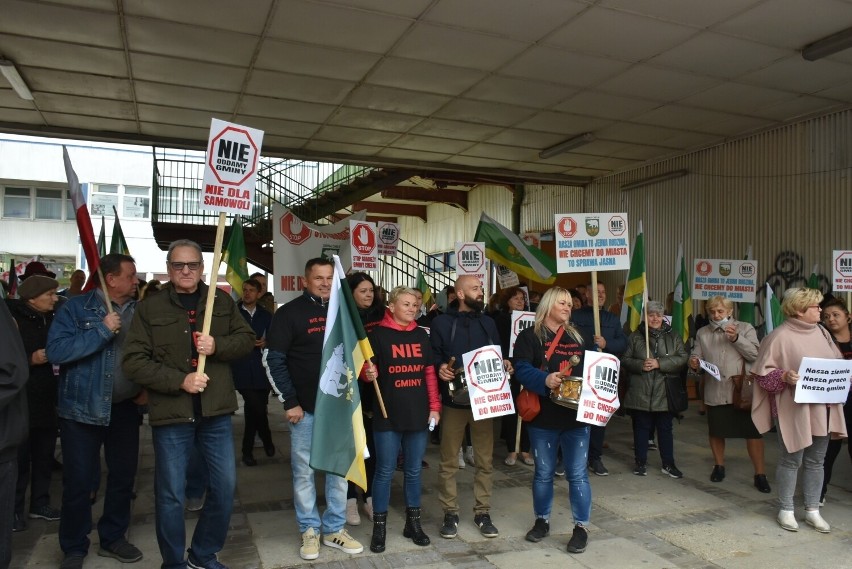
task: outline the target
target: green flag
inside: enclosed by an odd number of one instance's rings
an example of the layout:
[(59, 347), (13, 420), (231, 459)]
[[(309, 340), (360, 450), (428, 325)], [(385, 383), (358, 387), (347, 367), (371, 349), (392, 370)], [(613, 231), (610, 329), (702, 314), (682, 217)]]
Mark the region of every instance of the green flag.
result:
[(316, 399), (310, 461), (311, 468), (343, 477), (366, 490), (367, 484), (364, 461), (366, 450), (366, 435), (363, 423), (360, 395), (357, 383), (359, 374), (364, 364), (373, 354), (338, 256), (334, 255), (335, 277), (330, 296), (324, 336), (321, 364), (321, 374)]
[(809, 277), (807, 283), (807, 287), (819, 290), (821, 290), (820, 286), (819, 271), (819, 265), (815, 264)]
[(97, 242), (98, 253), (101, 258), (106, 255), (105, 232), (105, 218), (102, 214), (102, 224)]
[[(743, 302), (738, 304), (738, 319), (742, 322), (748, 323), (754, 326), (755, 322), (755, 306), (753, 302)], [(753, 259), (752, 246), (749, 245), (745, 258), (747, 260)]]
[(485, 242), (485, 253), (487, 258), (508, 268), (521, 276), (533, 281), (548, 284), (554, 284), (556, 271), (555, 260), (536, 247), (529, 246), (507, 228), (482, 212), (474, 237), (474, 241)]
[(765, 334), (767, 335), (771, 332), (785, 320), (780, 304), (769, 283), (766, 283), (766, 288), (765, 311), (764, 317), (765, 323)]
[(672, 315), (672, 328), (679, 333), (684, 343), (686, 343), (690, 334), (690, 321), (692, 317), (692, 302), (689, 281), (689, 277), (686, 270), (682, 244), (679, 245), (675, 266), (676, 274), (674, 292)]
[(235, 215), (231, 228), (228, 240), (222, 254), (222, 261), (226, 266), (226, 280), (231, 286), (234, 292), (241, 298), (243, 293), (242, 286), (244, 281), (249, 279), (249, 275), (247, 265), (247, 256), (244, 238), (243, 230), (239, 219)]
[(433, 296), (429, 286), (421, 270), (418, 269), (413, 288), (420, 291), (422, 294), (422, 305), (421, 309), (424, 313), (429, 310), (433, 302)]
[(631, 331), (636, 330), (642, 320), (644, 301), (647, 287), (644, 252), (644, 238), (641, 220), (638, 226), (638, 231), (634, 243), (630, 266), (624, 294), (624, 305), (627, 311), (626, 320)]
[(130, 254), (129, 249), (122, 230), (116, 208), (113, 205), (114, 216), (114, 224), (109, 253), (117, 253), (126, 255)]

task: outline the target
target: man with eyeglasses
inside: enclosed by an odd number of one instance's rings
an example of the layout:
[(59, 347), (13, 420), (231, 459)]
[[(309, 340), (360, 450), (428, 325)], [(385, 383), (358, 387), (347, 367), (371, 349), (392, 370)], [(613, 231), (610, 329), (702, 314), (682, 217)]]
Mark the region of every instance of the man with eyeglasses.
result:
[[(162, 290), (139, 304), (126, 342), (123, 360), (124, 371), (134, 382), (148, 389), (150, 404), (149, 416), (155, 453), (155, 478), (156, 532), (164, 568), (227, 569), (215, 556), (224, 546), (230, 520), (236, 479), (231, 414), (238, 408), (231, 371), (231, 362), (250, 353), (255, 343), (255, 333), (238, 312), (236, 305), (225, 292), (216, 289), (210, 333), (201, 334), (208, 288), (201, 280), (204, 268), (200, 245), (190, 240), (177, 240), (169, 246), (167, 257), (168, 282)], [(207, 496), (187, 554), (184, 517), (184, 489), (189, 458), (196, 441), (209, 472)], [(205, 373), (197, 373), (198, 358), (202, 353), (206, 358)]]

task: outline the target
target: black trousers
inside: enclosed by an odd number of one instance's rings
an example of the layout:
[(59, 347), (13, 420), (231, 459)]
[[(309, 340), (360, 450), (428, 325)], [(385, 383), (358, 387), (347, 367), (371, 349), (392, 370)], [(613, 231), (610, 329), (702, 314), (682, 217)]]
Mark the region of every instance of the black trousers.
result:
[(269, 396), (269, 389), (239, 389), (238, 391), (244, 400), (245, 427), (242, 444), (242, 451), (243, 455), (252, 454), (255, 436), (257, 433), (265, 445), (272, 445), (272, 438), (267, 415), (267, 407)]
[(15, 513), (24, 516), (25, 512), (25, 498), (28, 485), (30, 486), (30, 511), (50, 504), (49, 490), (57, 435), (57, 428), (30, 428), (29, 438), (18, 447), (18, 471), (15, 495)]

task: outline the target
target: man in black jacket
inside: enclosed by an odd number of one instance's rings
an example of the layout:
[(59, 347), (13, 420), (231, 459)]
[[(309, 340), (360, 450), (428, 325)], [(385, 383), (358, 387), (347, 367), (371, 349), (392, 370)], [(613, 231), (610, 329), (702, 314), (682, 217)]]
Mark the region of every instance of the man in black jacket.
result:
[(11, 541), (14, 511), (15, 491), (18, 470), (17, 461), (18, 447), (27, 437), (28, 414), (25, 386), (29, 375), (27, 358), (22, 340), (17, 331), (16, 325), (5, 303), (0, 301), (0, 329), (5, 331), (5, 340), (0, 343), (0, 569), (6, 569), (10, 566), (12, 545)]
[(315, 474), (309, 463), (317, 392), (321, 373), (321, 363), (325, 326), (331, 289), (334, 284), (334, 264), (327, 259), (317, 258), (308, 261), (305, 270), (305, 287), (303, 295), (289, 302), (275, 313), (269, 330), (268, 349), (265, 359), (268, 377), (275, 393), (283, 404), (291, 435), (291, 465), (293, 473), (294, 503), (299, 530), (302, 535), (301, 558), (307, 560), (318, 559), (321, 534), (323, 544), (351, 554), (361, 553), (364, 547), (349, 535), (344, 527), (347, 496), (347, 479), (329, 473), (325, 474), (325, 499), (327, 507), (321, 518), (318, 511)]
[[(455, 357), (454, 369), (461, 367), (463, 354), (486, 345), (500, 345), (500, 339), (495, 323), (491, 318), (482, 314), (484, 307), (484, 293), (482, 284), (477, 277), (466, 275), (458, 278), (455, 284), (457, 302), (450, 305), (446, 312), (433, 320), (431, 330), (431, 340), (442, 398), (444, 412), (441, 425), (440, 501), (444, 512), (444, 520), (439, 534), (447, 539), (456, 537), (459, 522), (456, 477), (459, 466), (457, 457), (464, 435), (466, 426), (470, 427), (475, 460), (474, 491), (474, 522), (480, 529), (483, 536), (491, 538), (499, 536), (499, 532), (490, 519), (490, 500), (492, 485), (493, 431), (492, 419), (482, 419), (475, 422), (470, 405), (454, 403), (447, 384), (455, 378), (454, 370), (449, 368), (447, 364), (451, 357)], [(511, 374), (511, 364), (504, 359), (504, 365)]]
[[(580, 332), (583, 338), (586, 350), (605, 352), (619, 357), (627, 348), (627, 338), (624, 332), (619, 318), (607, 310), (606, 303), (607, 298), (605, 284), (598, 282), (597, 287), (598, 309), (600, 325), (600, 335), (595, 335), (593, 299), (592, 294), (593, 288), (591, 283), (585, 287), (587, 304), (572, 313), (571, 321)], [(589, 445), (589, 469), (598, 476), (607, 476), (609, 473), (602, 461), (602, 455), (606, 426), (592, 426)]]

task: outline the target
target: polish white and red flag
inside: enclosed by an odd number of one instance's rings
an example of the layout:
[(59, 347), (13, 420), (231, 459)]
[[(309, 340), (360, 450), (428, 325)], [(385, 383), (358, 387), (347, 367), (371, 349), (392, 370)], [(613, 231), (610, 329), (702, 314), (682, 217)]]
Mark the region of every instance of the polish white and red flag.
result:
[(90, 290), (94, 284), (95, 280), (93, 276), (97, 271), (100, 259), (97, 244), (85, 198), (77, 175), (74, 170), (66, 147), (63, 144), (63, 156), (66, 175), (69, 187), (70, 197), (74, 208), (80, 241), (86, 258), (86, 262), (90, 273), (90, 277), (84, 290)]

